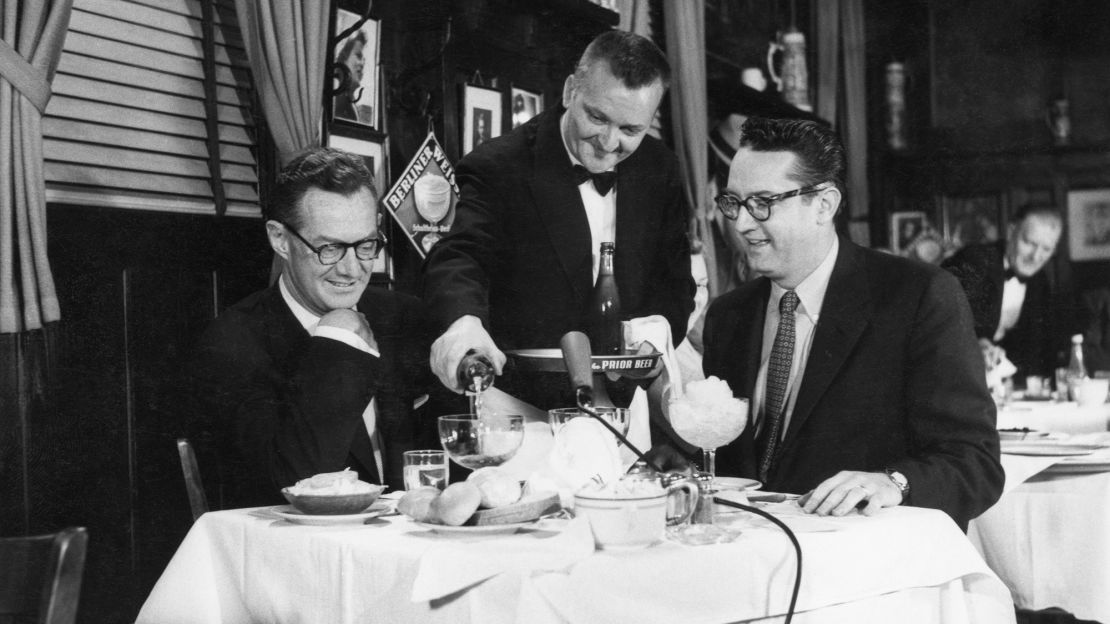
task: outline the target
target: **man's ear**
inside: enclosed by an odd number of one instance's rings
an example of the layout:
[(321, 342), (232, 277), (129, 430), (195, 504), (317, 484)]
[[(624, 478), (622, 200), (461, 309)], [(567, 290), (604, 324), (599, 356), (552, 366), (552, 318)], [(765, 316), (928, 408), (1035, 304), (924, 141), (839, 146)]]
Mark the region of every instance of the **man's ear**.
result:
[(822, 225), (832, 221), (837, 213), (842, 200), (842, 196), (840, 191), (837, 187), (833, 186), (819, 193), (816, 201), (818, 205), (816, 213), (818, 223)]
[(565, 79), (562, 97), (562, 103), (564, 108), (569, 108), (571, 99), (575, 85), (575, 77), (573, 73)]
[(289, 260), (290, 254), (290, 240), (283, 225), (275, 220), (268, 220), (266, 223), (267, 236), (271, 247), (277, 255), (286, 260)]

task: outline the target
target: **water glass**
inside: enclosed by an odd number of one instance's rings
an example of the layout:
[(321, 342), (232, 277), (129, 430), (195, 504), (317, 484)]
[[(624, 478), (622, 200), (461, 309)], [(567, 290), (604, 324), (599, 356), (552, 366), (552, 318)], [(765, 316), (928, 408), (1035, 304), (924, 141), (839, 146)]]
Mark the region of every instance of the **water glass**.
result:
[(447, 484), (449, 471), (446, 451), (440, 450), (412, 450), (403, 452), (403, 470), (404, 486), (407, 491), (424, 486), (434, 486), (443, 491)]

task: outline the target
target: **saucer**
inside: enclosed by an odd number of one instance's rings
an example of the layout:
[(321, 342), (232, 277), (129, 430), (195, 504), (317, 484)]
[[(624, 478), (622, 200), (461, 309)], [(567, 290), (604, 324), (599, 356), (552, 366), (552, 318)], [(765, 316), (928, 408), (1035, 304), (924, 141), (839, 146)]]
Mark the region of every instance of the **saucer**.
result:
[(330, 525), (361, 524), (370, 519), (393, 513), (392, 505), (376, 503), (364, 512), (353, 514), (331, 515), (316, 515), (306, 514), (298, 510), (291, 505), (283, 505), (275, 506), (270, 509), (274, 514), (288, 521), (296, 524), (321, 526)]

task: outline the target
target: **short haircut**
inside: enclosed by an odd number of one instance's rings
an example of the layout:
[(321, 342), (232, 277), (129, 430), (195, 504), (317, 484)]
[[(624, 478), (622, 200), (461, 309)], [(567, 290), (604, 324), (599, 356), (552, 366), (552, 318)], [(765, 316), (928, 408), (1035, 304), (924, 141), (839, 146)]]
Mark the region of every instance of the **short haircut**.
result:
[(592, 65), (599, 61), (606, 61), (612, 74), (630, 89), (640, 89), (659, 80), (665, 90), (670, 86), (671, 73), (670, 66), (665, 55), (651, 40), (627, 31), (612, 30), (599, 35), (586, 48), (575, 69), (575, 80), (581, 79)]
[(797, 157), (797, 165), (790, 176), (804, 186), (830, 181), (845, 195), (845, 181), (846, 161), (845, 150), (837, 134), (830, 128), (820, 123), (808, 120), (790, 119), (772, 119), (752, 116), (742, 125), (739, 146), (762, 152), (785, 151), (794, 153)]
[(377, 203), (378, 193), (374, 185), (372, 175), (361, 156), (333, 148), (318, 147), (299, 152), (279, 173), (274, 190), (264, 212), (265, 219), (288, 223), (294, 227), (300, 227), (303, 217), (298, 209), (301, 199), (312, 188), (348, 196), (367, 188)]
[(1063, 217), (1059, 210), (1053, 206), (1037, 205), (1031, 205), (1027, 204), (1020, 207), (1012, 216), (1011, 222), (1016, 225), (1021, 224), (1027, 217), (1034, 216), (1054, 220), (1061, 229), (1063, 228)]

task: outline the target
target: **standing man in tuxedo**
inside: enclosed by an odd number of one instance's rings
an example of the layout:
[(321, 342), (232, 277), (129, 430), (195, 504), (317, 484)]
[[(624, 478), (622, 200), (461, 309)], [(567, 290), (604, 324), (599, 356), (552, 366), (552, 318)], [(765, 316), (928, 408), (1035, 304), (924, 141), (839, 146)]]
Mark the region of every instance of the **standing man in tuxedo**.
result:
[[(676, 157), (661, 142), (647, 134), (669, 82), (669, 67), (663, 54), (650, 40), (624, 31), (609, 31), (593, 40), (564, 84), (561, 107), (552, 107), (507, 135), (483, 143), (458, 162), (456, 174), (461, 193), (451, 232), (432, 249), (424, 265), (422, 294), (439, 335), (432, 347), (431, 368), (447, 388), (459, 391), (456, 373), (459, 362), (470, 349), (487, 354), (499, 375), (506, 360), (503, 350), (525, 348), (555, 348), (566, 331), (582, 329), (590, 295), (598, 270), (600, 243), (615, 241), (615, 272), (624, 319), (662, 314), (670, 324), (675, 344), (682, 339), (693, 304), (694, 284), (691, 276), (687, 218)], [(544, 408), (560, 399), (539, 396), (534, 379), (526, 381), (499, 380), (498, 386)]]
[(905, 504), (944, 510), (962, 527), (997, 500), (1003, 483), (994, 405), (986, 387), (982, 360), (973, 334), (971, 316), (956, 279), (940, 269), (857, 246), (835, 232), (834, 218), (843, 200), (845, 157), (842, 144), (831, 129), (807, 120), (772, 120), (754, 117), (745, 122), (725, 190), (717, 198), (717, 206), (742, 236), (751, 268), (760, 276), (712, 302), (706, 317), (704, 372), (727, 380), (736, 396), (751, 397), (749, 423), (738, 440), (717, 452), (718, 472), (760, 479), (768, 490), (803, 494), (803, 508), (810, 513), (841, 515), (858, 508), (868, 515), (886, 507)]
[(1063, 222), (1060, 214), (1051, 207), (1025, 207), (1017, 212), (1008, 227), (1006, 241), (967, 246), (942, 265), (958, 278), (971, 306), (977, 336), (983, 346), (996, 345), (1004, 349), (1008, 359), (1018, 368), (1013, 378), (1021, 386), (1027, 374), (1052, 378), (1057, 358), (1057, 346), (1051, 287), (1043, 268), (1054, 254), (1061, 235)]
[(373, 263), (385, 244), (376, 188), (361, 157), (334, 149), (318, 148), (304, 152), (283, 168), (264, 216), (268, 241), (280, 260), (281, 273), (277, 283), (233, 305), (212, 322), (201, 338), (196, 361), (191, 368), (197, 382), (195, 393), (215, 425), (229, 507), (281, 502), (280, 489), (317, 473), (353, 468), (364, 481), (402, 488), (402, 452), (415, 447), (420, 427), (413, 405), (431, 379), (426, 370), (428, 340), (422, 328), (421, 306), (417, 298), (368, 286)]

